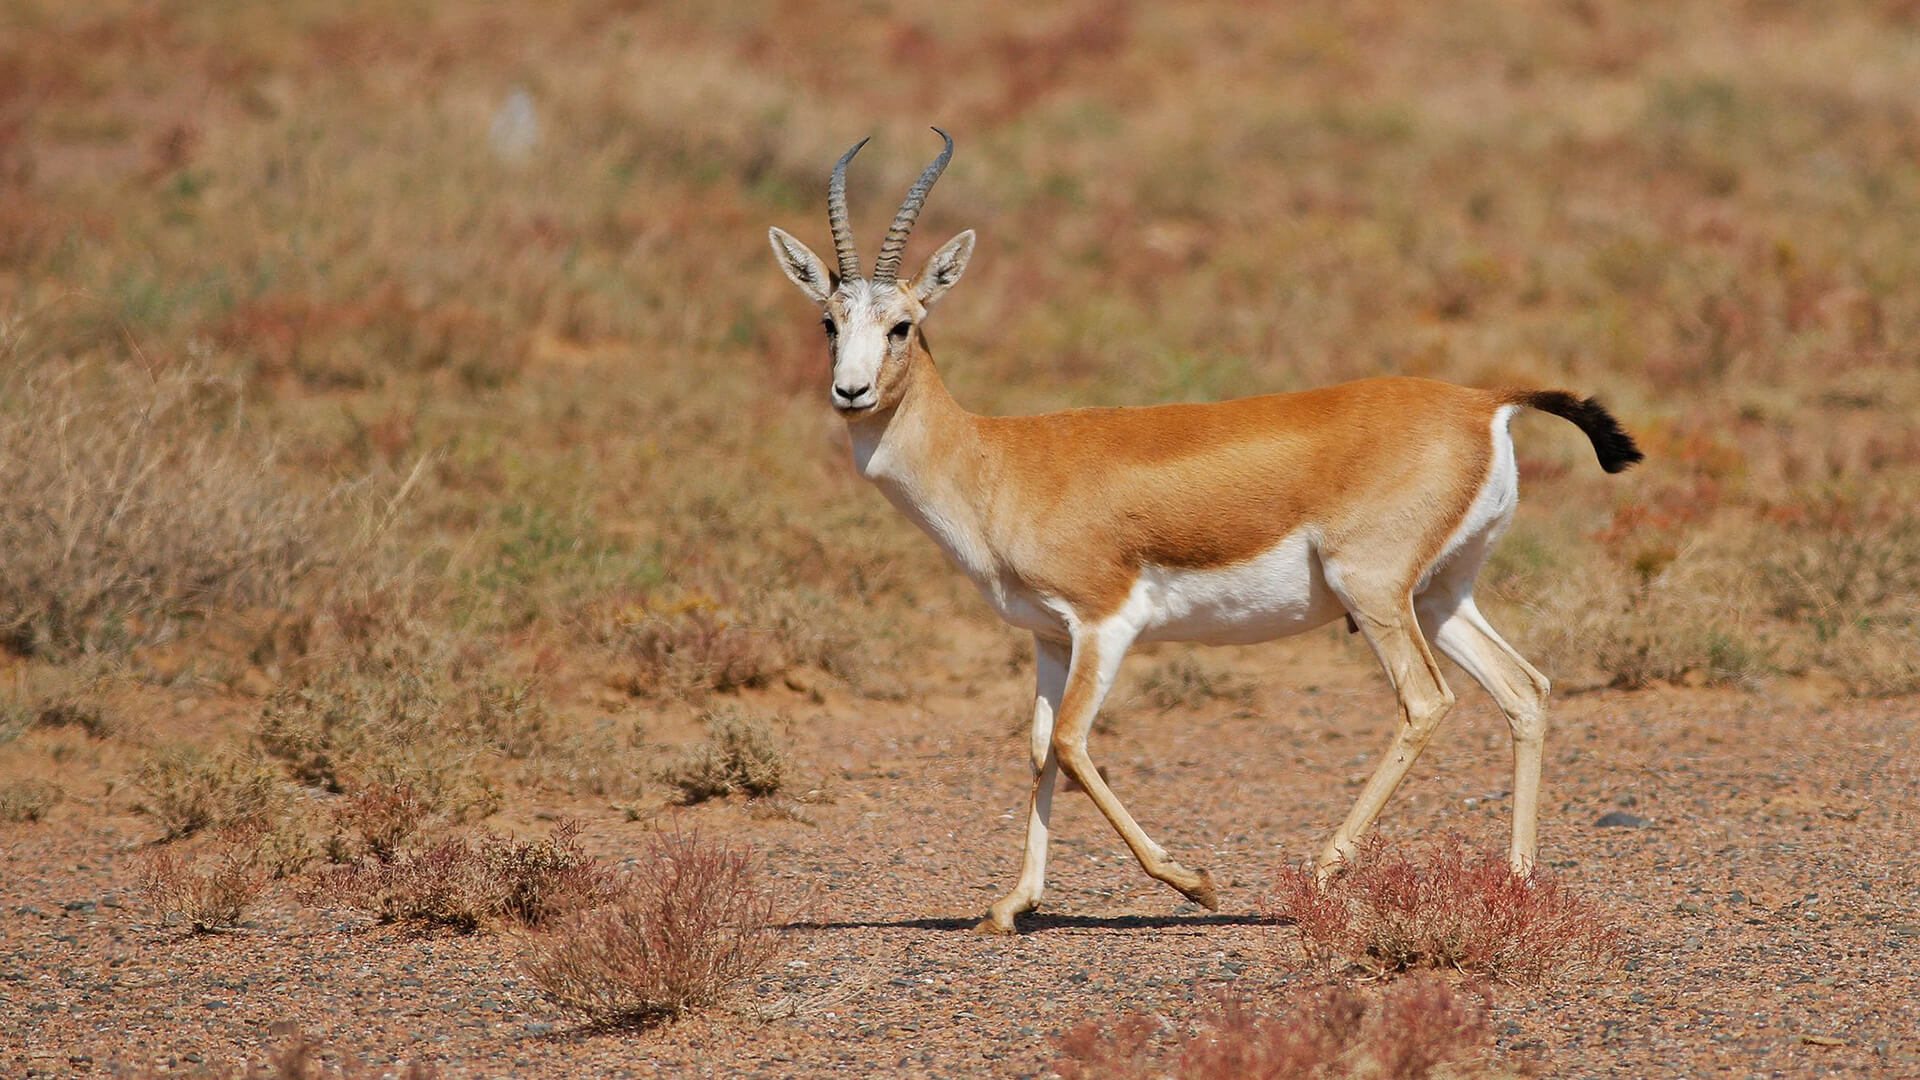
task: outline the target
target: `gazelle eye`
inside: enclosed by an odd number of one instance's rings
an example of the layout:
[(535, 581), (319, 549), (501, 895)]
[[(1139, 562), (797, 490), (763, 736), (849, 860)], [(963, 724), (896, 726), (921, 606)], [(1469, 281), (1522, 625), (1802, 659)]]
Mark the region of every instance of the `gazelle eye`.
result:
[(903, 321), (894, 325), (889, 332), (889, 336), (896, 341), (904, 341), (908, 334), (911, 328), (911, 322)]

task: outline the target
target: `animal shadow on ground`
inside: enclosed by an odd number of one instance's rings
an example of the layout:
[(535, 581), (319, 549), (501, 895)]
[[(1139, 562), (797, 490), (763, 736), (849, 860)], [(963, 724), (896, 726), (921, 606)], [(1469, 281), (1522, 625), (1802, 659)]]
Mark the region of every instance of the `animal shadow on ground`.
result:
[[(1145, 930), (1192, 930), (1220, 926), (1291, 926), (1290, 920), (1259, 914), (1243, 914), (1088, 916), (1049, 914), (1028, 914), (1021, 917), (1019, 924), (1022, 934), (1049, 931), (1100, 930), (1140, 931)], [(928, 917), (891, 920), (798, 921), (777, 925), (776, 929), (794, 931), (869, 929), (912, 929), (970, 933), (979, 921), (977, 917), (947, 918)]]

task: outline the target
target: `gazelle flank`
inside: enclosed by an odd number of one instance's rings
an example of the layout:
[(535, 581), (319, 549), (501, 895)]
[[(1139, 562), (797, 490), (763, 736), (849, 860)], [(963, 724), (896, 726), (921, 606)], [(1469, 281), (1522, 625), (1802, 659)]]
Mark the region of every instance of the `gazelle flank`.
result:
[(845, 169), (864, 141), (838, 159), (828, 189), (837, 272), (778, 227), (769, 232), (783, 271), (821, 310), (832, 358), (830, 402), (847, 419), (856, 466), (970, 578), (1004, 621), (1034, 633), (1038, 671), (1030, 750), (1034, 777), (1022, 869), (1012, 890), (992, 905), (979, 930), (1006, 932), (1043, 897), (1052, 794), (1061, 769), (1083, 786), (1148, 874), (1211, 909), (1218, 903), (1209, 873), (1181, 865), (1147, 835), (1103, 779), (1088, 751), (1088, 733), (1126, 653), (1136, 641), (1253, 642), (1299, 633), (1346, 616), (1374, 649), (1399, 700), (1399, 717), (1387, 752), (1317, 860), (1324, 876), (1350, 856), (1454, 702), (1431, 649), (1451, 657), (1491, 694), (1509, 721), (1514, 747), (1512, 870), (1525, 875), (1533, 867), (1548, 680), (1491, 629), (1472, 601), (1474, 579), (1517, 506), (1517, 474), (1508, 421), (1523, 406), (1565, 417), (1586, 432), (1604, 470), (1616, 473), (1642, 458), (1630, 437), (1598, 402), (1561, 391), (1485, 390), (1414, 378), (1374, 378), (1302, 392), (1200, 404), (1084, 409), (1027, 417), (982, 417), (960, 407), (943, 386), (921, 330), (928, 308), (963, 274), (975, 242), (969, 229), (942, 246), (904, 285), (896, 280), (902, 251), (927, 193), (951, 157), (953, 141), (940, 131), (946, 147), (919, 178), (894, 219), (871, 277), (863, 277), (845, 211)]

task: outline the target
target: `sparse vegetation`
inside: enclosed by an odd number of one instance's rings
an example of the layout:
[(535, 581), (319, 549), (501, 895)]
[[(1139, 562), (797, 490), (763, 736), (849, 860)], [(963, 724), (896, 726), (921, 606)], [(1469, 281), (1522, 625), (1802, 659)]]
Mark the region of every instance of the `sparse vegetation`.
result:
[[(337, 837), (357, 845), (360, 851), (383, 863), (390, 863), (400, 856), (404, 844), (411, 839), (431, 815), (431, 809), (409, 783), (369, 785), (347, 796), (334, 808), (333, 817)], [(335, 861), (349, 861), (355, 853), (343, 844), (334, 844), (340, 857)]]
[(708, 713), (705, 719), (709, 738), (684, 751), (681, 756), (661, 769), (660, 779), (677, 789), (682, 803), (691, 804), (739, 793), (755, 799), (778, 794), (787, 783), (788, 759), (765, 720), (734, 708)]
[(566, 919), (549, 934), (536, 938), (521, 965), (534, 983), (559, 1004), (597, 1023), (612, 1025), (641, 1024), (678, 1017), (719, 1000), (725, 993), (764, 970), (777, 955), (781, 941), (772, 924), (780, 914), (780, 902), (761, 880), (752, 852), (685, 834), (656, 835), (637, 867), (622, 878), (610, 904)]
[[(1603, 396), (1650, 454), (1631, 474), (1600, 477), (1581, 438), (1552, 420), (1516, 418), (1522, 506), (1477, 594), (1493, 623), (1562, 689), (1712, 686), (1689, 702), (1797, 679), (1765, 703), (1920, 694), (1920, 305), (1914, 4), (1301, 4), (1248, 17), (1230, 4), (730, 5), (633, 2), (213, 5), (182, 0), (15, 1), (0, 33), (0, 759), (0, 814), (27, 850), (54, 845), (138, 803), (186, 879), (219, 870), (216, 834), (265, 822), (248, 875), (299, 876), (323, 843), (362, 909), (415, 925), (516, 925), (489, 837), (456, 834), (493, 814), (575, 807), (647, 820), (667, 801), (756, 798), (731, 825), (792, 813), (795, 743), (818, 754), (810, 717), (861, 711), (901, 727), (880, 771), (920, 780), (908, 738), (971, 709), (1032, 711), (997, 659), (1008, 637), (942, 557), (848, 467), (844, 425), (827, 409), (822, 335), (752, 233), (778, 223), (820, 247), (822, 181), (835, 154), (872, 132), (850, 186), (864, 244), (946, 126), (961, 146), (907, 257), (966, 226), (980, 229), (980, 255), (932, 326), (943, 374), (964, 406), (989, 414), (1223, 397), (1399, 372), (1483, 385), (1565, 386)], [(1363, 864), (1320, 895), (1293, 894), (1308, 950), (1352, 976), (1439, 964), (1525, 981), (1560, 964), (1503, 954), (1476, 930), (1520, 917), (1467, 902), (1552, 905), (1583, 868), (1516, 898), (1468, 857), (1458, 905), (1401, 913)], [(564, 985), (585, 1014), (616, 1020), (694, 1007), (655, 985), (643, 899), (595, 915)], [(1215, 654), (1166, 646), (1119, 704), (1208, 714), (1250, 705), (1254, 689)], [(1845, 797), (1806, 811), (1813, 828), (1898, 813), (1910, 757), (1874, 727)], [(1622, 727), (1550, 738), (1550, 785), (1576, 782)], [(1279, 1001), (1208, 1021), (1223, 1047), (1278, 1040)], [(668, 763), (638, 733), (677, 729), (690, 710), (715, 709), (711, 738)], [(1128, 732), (1101, 759), (1176, 791), (1190, 756), (1142, 760)], [(511, 94), (525, 95), (536, 138), (503, 147), (492, 122)], [(1301, 715), (1297, 757), (1313, 755), (1329, 702), (1259, 697)], [(1174, 1073), (1192, 1048), (1182, 1014), (1148, 1056)], [(1820, 717), (1839, 728), (1910, 705), (1864, 701)], [(1399, 884), (1449, 893), (1426, 856), (1410, 856)], [(329, 1076), (308, 1047), (271, 1075)], [(887, 108), (848, 88), (887, 86)], [(991, 749), (1016, 764), (1024, 735)]]
[(1404, 1080), (1495, 1075), (1487, 1003), (1481, 994), (1456, 990), (1444, 980), (1430, 975), (1400, 981), (1373, 995), (1344, 985), (1293, 991), (1270, 1009), (1232, 1000), (1200, 1018), (1194, 1030), (1165, 1031), (1152, 1019), (1138, 1014), (1084, 1024), (1060, 1038), (1054, 1068), (1064, 1080), (1146, 1080), (1173, 1075), (1185, 1080), (1293, 1080), (1312, 1077), (1327, 1080)]
[[(287, 493), (260, 441), (244, 424), (240, 385), (182, 368), (132, 379), (96, 363), (16, 365), (0, 389), (0, 474), (28, 498), (0, 499), (0, 550), (8, 551), (8, 570), (0, 584), (0, 645), (22, 656), (64, 657), (88, 652), (123, 652), (137, 645), (166, 640), (213, 609), (285, 603), (296, 583), (320, 558), (316, 501)], [(3, 339), (0, 357), (16, 352)]]
[(480, 767), (484, 753), (503, 753), (505, 745), (530, 749), (529, 726), (538, 723), (525, 698), (486, 686), (463, 693), (441, 689), (461, 682), (459, 675), (435, 667), (431, 659), (402, 656), (363, 668), (347, 666), (327, 670), (305, 686), (276, 694), (264, 711), (258, 735), (266, 752), (284, 761), (295, 779), (334, 792), (403, 788), (428, 811), (455, 822), (476, 820), (492, 813), (500, 803), (498, 783)]
[(276, 770), (267, 762), (247, 752), (224, 750), (210, 753), (188, 744), (159, 750), (148, 756), (134, 780), (144, 795), (139, 807), (161, 824), (167, 838), (185, 837), (210, 828), (229, 828), (267, 825), (277, 809), (285, 807), (288, 798)]
[(308, 885), (308, 897), (317, 903), (343, 905), (372, 913), (383, 921), (447, 927), (464, 933), (501, 922), (538, 928), (572, 912), (606, 902), (613, 895), (615, 875), (580, 847), (578, 822), (561, 822), (545, 840), (521, 841), (486, 833), (473, 838), (458, 835), (405, 854), (371, 858), (321, 870)]
[(1507, 982), (1541, 982), (1603, 963), (1617, 947), (1617, 934), (1599, 913), (1542, 870), (1525, 879), (1511, 873), (1504, 858), (1470, 852), (1458, 836), (1450, 836), (1413, 851), (1374, 840), (1346, 870), (1322, 885), (1309, 867), (1283, 870), (1263, 905), (1269, 913), (1289, 921), (1310, 959), (1378, 978), (1423, 968), (1454, 970)]
[(63, 799), (64, 791), (57, 783), (37, 778), (20, 778), (0, 781), (0, 823), (27, 823), (41, 821), (51, 809)]
[(232, 837), (222, 839), (209, 850), (196, 852), (173, 846), (158, 848), (144, 856), (139, 887), (151, 909), (165, 921), (181, 918), (196, 932), (210, 932), (238, 926), (249, 909), (264, 895), (269, 883), (269, 870), (261, 864), (257, 837), (249, 837), (244, 830)]

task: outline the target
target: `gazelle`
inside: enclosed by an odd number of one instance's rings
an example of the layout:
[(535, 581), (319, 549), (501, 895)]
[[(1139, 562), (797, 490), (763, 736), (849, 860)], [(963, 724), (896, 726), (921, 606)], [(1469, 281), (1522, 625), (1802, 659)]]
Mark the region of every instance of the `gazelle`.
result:
[(1454, 702), (1428, 643), (1453, 659), (1491, 694), (1510, 724), (1514, 750), (1512, 871), (1533, 869), (1547, 679), (1492, 630), (1471, 598), (1476, 574), (1515, 511), (1518, 480), (1508, 421), (1523, 406), (1565, 417), (1587, 434), (1605, 471), (1616, 473), (1642, 458), (1631, 438), (1597, 401), (1561, 391), (1484, 390), (1413, 378), (1372, 378), (1309, 391), (1202, 404), (1083, 409), (1026, 417), (975, 416), (958, 405), (941, 382), (921, 328), (930, 306), (960, 279), (975, 245), (973, 230), (959, 232), (904, 285), (897, 280), (903, 250), (926, 195), (952, 156), (953, 140), (936, 127), (946, 146), (915, 182), (889, 228), (871, 277), (862, 275), (845, 208), (845, 168), (867, 140), (850, 148), (834, 166), (827, 200), (838, 271), (778, 227), (769, 236), (783, 271), (821, 311), (832, 364), (830, 401), (848, 423), (855, 465), (965, 573), (1004, 620), (1035, 635), (1037, 686), (1030, 746), (1033, 779), (1022, 868), (1013, 889), (993, 904), (978, 930), (1007, 933), (1043, 896), (1053, 786), (1060, 769), (1084, 788), (1148, 874), (1211, 910), (1218, 902), (1209, 873), (1181, 865), (1143, 831), (1099, 773), (1087, 747), (1088, 732), (1127, 650), (1137, 641), (1248, 643), (1296, 634), (1345, 616), (1375, 651), (1398, 698), (1400, 717), (1387, 752), (1317, 860), (1323, 877), (1349, 858)]

